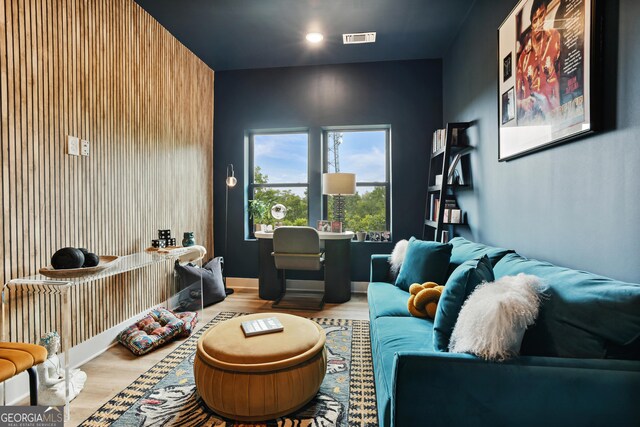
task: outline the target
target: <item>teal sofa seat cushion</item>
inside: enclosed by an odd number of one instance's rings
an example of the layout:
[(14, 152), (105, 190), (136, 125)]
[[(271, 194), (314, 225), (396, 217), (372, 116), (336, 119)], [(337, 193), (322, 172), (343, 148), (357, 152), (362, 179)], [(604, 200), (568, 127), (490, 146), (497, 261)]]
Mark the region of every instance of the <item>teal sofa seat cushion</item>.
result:
[(397, 287), (408, 292), (410, 285), (414, 283), (422, 283), (428, 281), (435, 282), (442, 285), (446, 280), (451, 253), (452, 245), (431, 241), (421, 241), (411, 236), (402, 265), (395, 283)]
[(474, 259), (478, 259), (485, 255), (489, 258), (492, 266), (493, 266), (508, 253), (513, 253), (513, 250), (489, 246), (483, 244), (472, 242), (461, 237), (455, 237), (448, 242), (453, 245), (451, 255), (448, 276), (460, 265), (466, 261)]
[[(395, 354), (402, 351), (422, 350), (427, 351), (433, 351), (431, 334), (432, 336), (433, 324), (430, 320), (411, 317), (381, 317), (372, 321), (372, 347), (377, 400), (378, 404), (379, 419), (384, 420), (383, 425), (390, 425), (391, 409), (390, 399), (393, 394), (393, 369)], [(415, 396), (421, 396), (421, 389), (415, 389)]]
[(454, 328), (461, 308), (467, 298), (480, 283), (485, 282), (491, 282), (495, 280), (490, 260), (486, 254), (478, 260), (473, 260), (466, 261), (456, 268), (447, 281), (437, 306), (436, 315), (434, 320), (433, 347), (439, 351), (448, 351), (449, 341)]
[(408, 293), (401, 289), (388, 283), (382, 282), (374, 282), (369, 284), (367, 291), (368, 302), (370, 315), (371, 320), (386, 316), (405, 317), (411, 316), (408, 311), (407, 304), (409, 297)]
[(544, 294), (538, 319), (525, 333), (520, 354), (531, 355), (584, 358), (603, 358), (607, 356), (608, 346), (632, 346), (640, 335), (640, 285), (618, 281), (586, 272), (559, 267), (546, 262), (525, 258), (517, 254), (507, 254), (493, 267), (496, 278), (509, 275), (515, 275), (521, 272), (538, 276), (545, 282)]

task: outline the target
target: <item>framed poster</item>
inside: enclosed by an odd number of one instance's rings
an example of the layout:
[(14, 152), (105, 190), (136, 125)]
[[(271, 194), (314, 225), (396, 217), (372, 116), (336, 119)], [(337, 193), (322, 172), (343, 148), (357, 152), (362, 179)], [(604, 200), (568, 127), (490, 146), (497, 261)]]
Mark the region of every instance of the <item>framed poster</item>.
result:
[(520, 0), (498, 30), (498, 61), (499, 161), (507, 160), (561, 143), (594, 131), (594, 119), (598, 106), (597, 92), (593, 84), (599, 76), (601, 56), (596, 50), (597, 45), (595, 36), (600, 34), (594, 0)]

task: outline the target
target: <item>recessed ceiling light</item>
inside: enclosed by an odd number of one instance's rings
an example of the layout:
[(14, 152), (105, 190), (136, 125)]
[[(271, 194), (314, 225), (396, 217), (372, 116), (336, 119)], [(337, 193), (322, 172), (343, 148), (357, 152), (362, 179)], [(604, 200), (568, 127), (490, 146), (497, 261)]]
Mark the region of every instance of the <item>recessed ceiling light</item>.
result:
[(321, 33), (313, 32), (312, 33), (308, 33), (306, 36), (307, 41), (311, 42), (312, 43), (318, 43), (322, 41), (323, 40), (323, 36)]

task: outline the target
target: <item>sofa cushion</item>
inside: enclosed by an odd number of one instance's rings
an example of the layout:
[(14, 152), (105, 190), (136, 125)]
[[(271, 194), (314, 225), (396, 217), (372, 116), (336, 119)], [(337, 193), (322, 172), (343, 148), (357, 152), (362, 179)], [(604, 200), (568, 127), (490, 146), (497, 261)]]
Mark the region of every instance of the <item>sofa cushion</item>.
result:
[(452, 247), (452, 245), (431, 241), (421, 241), (411, 236), (401, 268), (395, 283), (399, 288), (408, 292), (410, 285), (414, 283), (422, 283), (427, 281), (431, 281), (440, 284), (445, 283)]
[[(430, 320), (411, 317), (381, 317), (372, 321), (371, 327), (373, 340), (372, 345), (374, 368), (374, 373), (376, 377), (376, 393), (378, 397), (378, 408), (383, 411), (380, 415), (381, 420), (388, 419), (390, 409), (388, 401), (393, 394), (392, 386), (393, 382), (393, 366), (395, 354), (400, 351), (433, 351), (432, 340), (433, 324)], [(415, 396), (421, 396), (421, 390), (415, 390)]]
[(439, 301), (434, 321), (433, 346), (438, 351), (448, 351), (449, 343), (452, 332), (454, 328), (461, 308), (467, 298), (480, 283), (485, 282), (491, 282), (495, 279), (489, 258), (485, 255), (478, 260), (473, 260), (466, 261), (455, 269), (447, 281)]
[(640, 335), (640, 284), (625, 283), (586, 272), (560, 267), (548, 263), (526, 258), (514, 253), (507, 255), (498, 262), (494, 269), (496, 277), (515, 275), (521, 272), (541, 277), (546, 286), (537, 322), (525, 332), (521, 351), (522, 355), (538, 355), (564, 357), (601, 358), (606, 356), (608, 345), (623, 346), (631, 345)]
[(370, 319), (373, 320), (385, 316), (410, 317), (407, 307), (407, 303), (409, 296), (407, 292), (391, 284), (383, 282), (374, 282), (369, 284), (367, 291)]
[(493, 267), (502, 257), (509, 253), (513, 253), (513, 250), (489, 246), (483, 244), (472, 242), (461, 237), (455, 237), (448, 242), (452, 245), (452, 249), (448, 276), (460, 265), (466, 261), (474, 259), (478, 259), (485, 255), (487, 255)]

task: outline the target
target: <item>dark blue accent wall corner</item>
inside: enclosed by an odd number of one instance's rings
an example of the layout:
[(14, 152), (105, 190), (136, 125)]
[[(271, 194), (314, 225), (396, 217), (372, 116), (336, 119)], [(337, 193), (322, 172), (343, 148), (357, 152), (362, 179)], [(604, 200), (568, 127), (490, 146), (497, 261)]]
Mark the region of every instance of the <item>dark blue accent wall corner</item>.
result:
[[(258, 246), (256, 241), (247, 241), (244, 236), (245, 154), (244, 134), (248, 130), (305, 128), (310, 130), (312, 145), (320, 144), (319, 133), (324, 126), (391, 125), (391, 220), (393, 241), (421, 234), (427, 181), (429, 149), (433, 130), (442, 126), (442, 63), (439, 59), (384, 62), (217, 72), (215, 76), (214, 161), (214, 200), (215, 254), (225, 256), (225, 270), (228, 277), (258, 278)], [(354, 243), (352, 247), (352, 281), (367, 281), (369, 276), (369, 260), (372, 253), (390, 253), (394, 243)], [(234, 163), (238, 185), (229, 191), (228, 222), (228, 253), (224, 254), (225, 226), (225, 189), (226, 167), (228, 163)], [(320, 172), (321, 163), (319, 146), (311, 146), (311, 169)]]
[(485, 243), (514, 249), (525, 256), (549, 261), (562, 266), (585, 270), (622, 280), (640, 282), (640, 196), (640, 59), (640, 2), (636, 0), (601, 0), (605, 6), (604, 59), (603, 130), (596, 134), (507, 162), (498, 162), (497, 51), (497, 29), (515, 5), (516, 0), (487, 0), (476, 2), (443, 61), (444, 103), (444, 120), (449, 121), (474, 121), (469, 133), (471, 142), (477, 148), (470, 156), (475, 191), (463, 193), (459, 198), (460, 205), (467, 214), (470, 228), (461, 230), (466, 237)]

